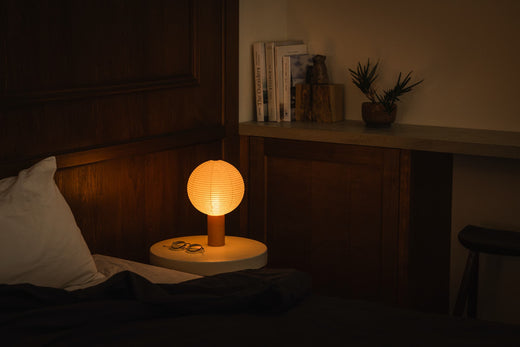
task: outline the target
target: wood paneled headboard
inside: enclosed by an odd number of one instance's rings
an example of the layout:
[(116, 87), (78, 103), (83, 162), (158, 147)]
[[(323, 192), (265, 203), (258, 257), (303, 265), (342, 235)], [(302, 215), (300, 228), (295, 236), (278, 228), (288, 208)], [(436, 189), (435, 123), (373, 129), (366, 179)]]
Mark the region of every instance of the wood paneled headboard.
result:
[[(6, 0), (1, 3), (0, 24), (0, 177), (6, 177), (46, 156), (56, 155), (59, 168), (55, 179), (72, 209), (91, 251), (147, 262), (149, 246), (156, 241), (173, 236), (204, 233), (205, 217), (193, 208), (187, 199), (186, 184), (190, 172), (204, 160), (224, 158), (238, 166), (238, 0), (188, 0), (183, 1), (135, 0), (80, 0), (42, 1)], [(228, 218), (228, 234), (238, 234), (238, 216)]]

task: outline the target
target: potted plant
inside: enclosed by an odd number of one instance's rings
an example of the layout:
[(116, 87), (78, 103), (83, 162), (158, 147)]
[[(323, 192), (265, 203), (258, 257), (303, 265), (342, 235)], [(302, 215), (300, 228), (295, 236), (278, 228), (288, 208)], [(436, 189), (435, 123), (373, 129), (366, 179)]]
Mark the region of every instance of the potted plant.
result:
[(359, 63), (355, 71), (349, 68), (353, 82), (370, 101), (362, 103), (362, 117), (368, 127), (389, 127), (395, 120), (397, 107), (396, 102), (400, 100), (400, 96), (411, 91), (415, 87), (424, 81), (422, 80), (410, 85), (412, 70), (402, 79), (402, 73), (399, 73), (398, 80), (393, 88), (385, 90), (380, 94), (375, 90), (374, 83), (378, 77), (378, 70), (379, 61), (372, 66), (369, 58), (365, 66)]

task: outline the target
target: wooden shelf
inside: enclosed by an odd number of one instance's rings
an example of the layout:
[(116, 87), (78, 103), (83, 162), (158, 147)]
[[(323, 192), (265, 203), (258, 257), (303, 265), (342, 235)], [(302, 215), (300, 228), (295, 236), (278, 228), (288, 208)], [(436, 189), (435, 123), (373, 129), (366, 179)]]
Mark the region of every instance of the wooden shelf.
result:
[(520, 159), (520, 132), (512, 132), (444, 127), (397, 124), (393, 124), (391, 128), (383, 129), (366, 128), (362, 121), (347, 120), (342, 122), (332, 123), (298, 122), (284, 123), (250, 121), (239, 124), (239, 134), (245, 136), (252, 136), (299, 140), (334, 143), (417, 150), (435, 152)]

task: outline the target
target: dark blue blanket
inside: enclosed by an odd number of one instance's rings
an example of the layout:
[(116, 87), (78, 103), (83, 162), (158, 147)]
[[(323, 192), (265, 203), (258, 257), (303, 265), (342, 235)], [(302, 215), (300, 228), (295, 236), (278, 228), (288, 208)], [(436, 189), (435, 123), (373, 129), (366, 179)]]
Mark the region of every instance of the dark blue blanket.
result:
[(124, 272), (95, 287), (71, 292), (28, 285), (0, 285), (0, 346), (154, 346), (158, 345), (189, 346), (300, 346), (436, 346), (520, 346), (520, 326), (455, 318), (444, 315), (427, 314), (373, 303), (310, 295), (310, 281), (307, 275), (298, 271), (262, 269), (222, 274), (171, 285), (153, 284), (133, 273)]
[(40, 287), (28, 284), (10, 285), (0, 285), (0, 338), (20, 342), (39, 341), (52, 341), (55, 336), (87, 327), (114, 326), (130, 322), (168, 318), (190, 315), (243, 313), (266, 314), (274, 314), (287, 310), (305, 297), (310, 292), (310, 280), (308, 275), (294, 270), (282, 270), (260, 269), (220, 274), (175, 284), (154, 284), (134, 273), (126, 271), (117, 274), (99, 285), (85, 289), (70, 292), (59, 289)]

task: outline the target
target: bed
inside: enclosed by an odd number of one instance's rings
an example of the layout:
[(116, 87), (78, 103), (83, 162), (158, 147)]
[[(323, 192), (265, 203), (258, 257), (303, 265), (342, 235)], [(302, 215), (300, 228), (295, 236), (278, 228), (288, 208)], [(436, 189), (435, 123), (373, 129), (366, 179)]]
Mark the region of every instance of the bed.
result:
[(55, 183), (56, 159), (49, 157), (11, 177), (0, 180), (0, 317), (0, 334), (3, 345), (38, 346), (103, 345), (110, 346), (170, 343), (191, 346), (210, 345), (221, 346), (310, 346), (335, 343), (352, 346), (384, 346), (389, 345), (412, 346), (495, 346), (518, 345), (520, 330), (518, 326), (423, 313), (374, 303), (313, 295), (310, 275), (297, 270), (264, 268), (225, 273), (204, 277), (101, 254), (91, 255), (68, 204)]
[(5, 345), (39, 346), (43, 345), (54, 346), (89, 345), (104, 346), (139, 345), (146, 346), (168, 343), (186, 346), (311, 346), (336, 344), (354, 346), (518, 346), (519, 331), (518, 327), (476, 321), (460, 320), (439, 316), (433, 316), (362, 302), (315, 296), (286, 296), (285, 290), (293, 290), (292, 286), (301, 286), (299, 274), (256, 270), (252, 272), (229, 273), (171, 285), (152, 285), (129, 272), (122, 272), (103, 287), (88, 293), (93, 299), (84, 292), (80, 301), (61, 298), (66, 303), (59, 305), (55, 301), (62, 293), (45, 293), (45, 300), (40, 299), (44, 294), (43, 288), (33, 288), (32, 295), (38, 296), (38, 308), (30, 308), (26, 305), (24, 310), (16, 314), (2, 314), (2, 334)]

